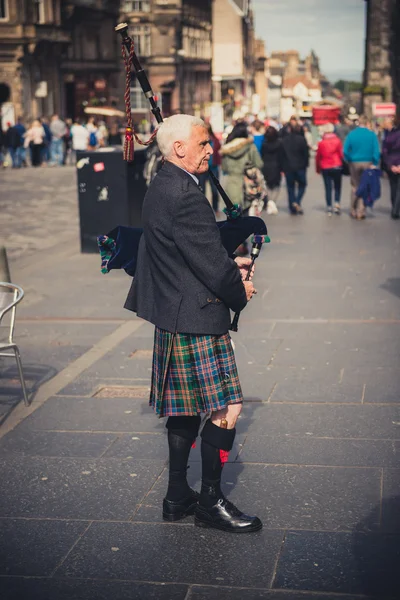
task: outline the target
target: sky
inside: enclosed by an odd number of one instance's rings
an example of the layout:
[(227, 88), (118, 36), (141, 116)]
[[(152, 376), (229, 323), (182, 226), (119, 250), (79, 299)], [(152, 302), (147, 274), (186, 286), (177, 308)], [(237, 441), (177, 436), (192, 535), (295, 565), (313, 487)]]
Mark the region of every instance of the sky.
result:
[(265, 41), (268, 55), (273, 50), (298, 49), (302, 58), (313, 49), (319, 57), (321, 71), (333, 82), (339, 78), (360, 80), (364, 64), (365, 16), (365, 0), (252, 0), (257, 35)]

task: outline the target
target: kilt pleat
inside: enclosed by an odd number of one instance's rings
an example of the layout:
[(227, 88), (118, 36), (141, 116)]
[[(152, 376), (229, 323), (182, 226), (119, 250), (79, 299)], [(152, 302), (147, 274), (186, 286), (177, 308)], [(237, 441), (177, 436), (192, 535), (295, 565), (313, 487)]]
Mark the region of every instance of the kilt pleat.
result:
[(150, 399), (150, 404), (160, 417), (166, 416), (195, 415), (201, 412), (207, 413), (222, 409), (229, 404), (242, 402), (243, 398), (234, 354), (229, 333), (219, 336), (211, 335), (199, 335), (176, 333), (171, 333), (156, 327), (154, 340), (153, 363)]

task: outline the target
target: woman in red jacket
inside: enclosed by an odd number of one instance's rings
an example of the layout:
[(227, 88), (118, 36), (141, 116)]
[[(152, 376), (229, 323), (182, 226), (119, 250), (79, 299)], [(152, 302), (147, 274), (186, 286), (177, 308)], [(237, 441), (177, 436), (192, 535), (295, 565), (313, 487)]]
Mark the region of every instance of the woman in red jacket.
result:
[(333, 124), (329, 123), (319, 128), (323, 134), (323, 139), (319, 142), (316, 157), (316, 169), (317, 173), (322, 173), (325, 187), (327, 210), (328, 215), (332, 216), (332, 184), (333, 184), (335, 195), (335, 200), (333, 212), (338, 215), (340, 214), (341, 183), (342, 175), (343, 153), (343, 146), (340, 138), (334, 133), (334, 128)]

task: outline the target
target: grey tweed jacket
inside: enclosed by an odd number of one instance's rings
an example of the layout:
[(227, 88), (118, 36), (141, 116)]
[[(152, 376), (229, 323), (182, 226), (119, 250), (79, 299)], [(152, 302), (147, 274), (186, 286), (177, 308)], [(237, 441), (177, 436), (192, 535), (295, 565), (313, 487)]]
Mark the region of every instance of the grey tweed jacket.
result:
[(166, 162), (150, 185), (144, 200), (142, 214), (143, 235), (140, 242), (137, 269), (124, 307), (135, 312), (138, 316), (170, 332), (222, 335), (228, 331), (230, 324), (230, 310), (237, 312), (246, 306), (246, 294), (237, 265), (228, 255), (221, 242), (220, 235), (211, 206), (190, 175), (170, 162)]

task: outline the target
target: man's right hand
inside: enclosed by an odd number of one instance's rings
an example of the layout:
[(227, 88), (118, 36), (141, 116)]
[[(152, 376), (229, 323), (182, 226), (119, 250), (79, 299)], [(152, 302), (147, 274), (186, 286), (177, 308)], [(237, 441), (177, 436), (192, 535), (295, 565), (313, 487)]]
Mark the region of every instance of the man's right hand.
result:
[(243, 281), (243, 284), (245, 288), (247, 301), (248, 303), (250, 299), (251, 299), (253, 295), (257, 293), (257, 290), (255, 289), (253, 284), (252, 281)]

